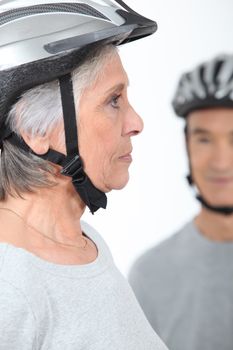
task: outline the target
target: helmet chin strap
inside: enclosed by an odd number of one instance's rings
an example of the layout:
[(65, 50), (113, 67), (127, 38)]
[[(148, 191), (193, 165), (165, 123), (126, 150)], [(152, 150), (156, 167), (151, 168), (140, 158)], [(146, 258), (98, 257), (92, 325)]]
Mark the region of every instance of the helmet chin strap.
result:
[(61, 174), (62, 174), (71, 178), (73, 186), (83, 201), (89, 208), (92, 214), (100, 208), (106, 208), (107, 202), (107, 198), (104, 192), (101, 191), (95, 187), (83, 169), (83, 163), (79, 153), (78, 142), (78, 134), (77, 130), (75, 106), (74, 102), (73, 89), (71, 74), (67, 74), (60, 78), (59, 78), (64, 124), (67, 156), (61, 153), (51, 149), (44, 155), (39, 155), (33, 152), (27, 144), (6, 126), (2, 140), (6, 139), (13, 144), (28, 153), (29, 152), (35, 154), (36, 156), (49, 161), (55, 164), (62, 166)]
[[(196, 194), (196, 197), (198, 201), (202, 204), (202, 206), (209, 210), (214, 212), (217, 213), (224, 215), (229, 215), (233, 214), (233, 206), (213, 206), (208, 203), (201, 194)], [(190, 174), (187, 176), (187, 180), (189, 184), (189, 185), (193, 186), (194, 184), (193, 180), (191, 175)]]
[(107, 204), (107, 198), (104, 192), (101, 191), (94, 186), (84, 171), (83, 167), (83, 163), (79, 153), (78, 140), (78, 133), (76, 119), (76, 115), (73, 91), (72, 77), (71, 74), (67, 74), (60, 78), (59, 78), (61, 97), (62, 102), (65, 136), (67, 156), (61, 172), (63, 175), (68, 176), (72, 178), (72, 182), (76, 191), (77, 191), (84, 202), (89, 208), (92, 214), (96, 211), (101, 207), (105, 209)]

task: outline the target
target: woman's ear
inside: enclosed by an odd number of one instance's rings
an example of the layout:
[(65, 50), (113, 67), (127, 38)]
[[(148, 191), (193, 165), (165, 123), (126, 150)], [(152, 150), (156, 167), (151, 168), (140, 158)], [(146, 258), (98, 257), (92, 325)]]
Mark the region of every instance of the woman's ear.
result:
[(39, 155), (41, 155), (47, 153), (49, 149), (49, 136), (46, 132), (44, 135), (33, 135), (29, 134), (26, 132), (22, 131), (20, 133), (24, 141), (33, 151), (35, 153)]

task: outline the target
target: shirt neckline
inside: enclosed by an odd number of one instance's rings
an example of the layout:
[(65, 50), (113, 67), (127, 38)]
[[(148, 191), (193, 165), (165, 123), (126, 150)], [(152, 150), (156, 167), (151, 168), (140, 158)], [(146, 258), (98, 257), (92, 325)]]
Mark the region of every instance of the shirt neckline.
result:
[(7, 243), (0, 243), (0, 246), (5, 246), (7, 251), (8, 259), (11, 254), (15, 256), (16, 255), (20, 260), (24, 259), (31, 265), (35, 267), (40, 270), (46, 271), (52, 274), (57, 275), (63, 276), (69, 278), (86, 278), (90, 276), (96, 275), (103, 272), (109, 265), (110, 261), (110, 253), (105, 243), (97, 232), (90, 226), (86, 222), (81, 222), (81, 227), (86, 236), (92, 240), (95, 244), (97, 248), (98, 254), (96, 259), (90, 263), (84, 264), (67, 265), (54, 263), (41, 258), (38, 256), (23, 248), (17, 247), (11, 244)]
[(231, 247), (229, 246), (233, 247), (233, 241), (220, 241), (214, 240), (208, 237), (201, 232), (195, 223), (194, 218), (190, 223), (186, 224), (188, 225), (193, 237), (197, 240), (198, 240), (200, 244), (205, 245), (211, 247)]

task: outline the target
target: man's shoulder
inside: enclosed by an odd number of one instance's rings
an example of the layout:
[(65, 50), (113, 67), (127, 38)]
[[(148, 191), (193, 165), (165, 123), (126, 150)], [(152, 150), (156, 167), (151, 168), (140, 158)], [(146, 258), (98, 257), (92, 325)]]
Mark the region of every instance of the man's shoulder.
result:
[(132, 268), (143, 271), (153, 268), (153, 272), (156, 269), (163, 269), (164, 264), (166, 266), (169, 260), (169, 264), (173, 261), (171, 260), (177, 261), (177, 256), (180, 250), (185, 243), (186, 238), (190, 229), (192, 222), (188, 222), (181, 228), (176, 231), (171, 235), (167, 238), (158, 244), (149, 249), (138, 258), (135, 262)]

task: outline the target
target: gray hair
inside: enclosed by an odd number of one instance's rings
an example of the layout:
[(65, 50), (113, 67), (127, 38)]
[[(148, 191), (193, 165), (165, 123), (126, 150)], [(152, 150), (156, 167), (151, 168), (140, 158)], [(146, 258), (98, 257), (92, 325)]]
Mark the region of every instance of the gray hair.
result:
[[(12, 130), (20, 137), (20, 132), (26, 132), (32, 136), (37, 135), (41, 136), (52, 130), (63, 122), (63, 117), (61, 100), (58, 79), (54, 81), (37, 86), (23, 93), (21, 97), (12, 107), (8, 115), (7, 122)], [(36, 156), (31, 153), (27, 153), (13, 145), (6, 139), (3, 143), (3, 148), (0, 159), (0, 200), (5, 199), (7, 194), (21, 196), (22, 193), (29, 192), (33, 192), (35, 188), (54, 186), (55, 183), (48, 179), (48, 174), (54, 174), (54, 167), (48, 162)], [(107, 45), (90, 54), (83, 64), (82, 64), (72, 72), (72, 76), (76, 113), (78, 119), (79, 101), (85, 89), (92, 86), (101, 74), (105, 64), (115, 57), (117, 49), (114, 45)], [(58, 137), (61, 144), (65, 143), (64, 129)]]

